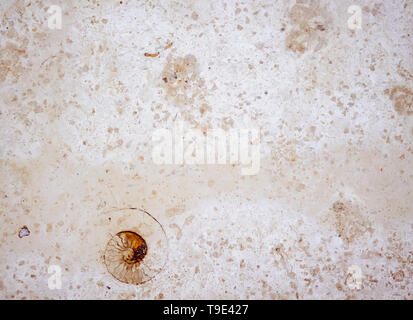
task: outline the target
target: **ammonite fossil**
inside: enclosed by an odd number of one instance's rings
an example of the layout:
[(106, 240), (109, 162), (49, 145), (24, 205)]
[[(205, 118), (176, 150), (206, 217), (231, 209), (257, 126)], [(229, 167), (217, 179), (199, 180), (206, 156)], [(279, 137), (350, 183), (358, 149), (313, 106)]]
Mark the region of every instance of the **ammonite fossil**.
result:
[(161, 224), (151, 215), (146, 211), (133, 208), (119, 210), (111, 214), (111, 222), (115, 223), (116, 227), (124, 230), (117, 233), (108, 241), (104, 255), (104, 261), (109, 273), (118, 280), (125, 283), (134, 284), (140, 284), (148, 281), (155, 277), (165, 266), (167, 259), (167, 241), (166, 234)]

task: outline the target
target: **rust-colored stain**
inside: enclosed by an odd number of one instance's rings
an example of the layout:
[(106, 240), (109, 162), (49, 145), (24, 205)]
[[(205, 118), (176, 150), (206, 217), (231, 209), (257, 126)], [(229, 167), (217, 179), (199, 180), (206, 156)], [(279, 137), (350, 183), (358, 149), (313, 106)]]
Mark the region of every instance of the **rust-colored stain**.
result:
[(171, 42), (167, 44), (164, 48), (164, 50), (166, 50), (170, 48), (171, 46), (172, 48), (173, 42)]
[(187, 55), (184, 57), (176, 57), (168, 56), (167, 63), (164, 68), (161, 76), (166, 93), (166, 97), (177, 104), (189, 104), (193, 103), (195, 98), (201, 93), (204, 82), (199, 76), (198, 63), (196, 57), (192, 55)]
[(358, 205), (350, 201), (346, 200), (344, 201), (338, 201), (334, 202), (331, 209), (333, 213), (331, 221), (336, 230), (338, 236), (346, 243), (351, 243), (357, 239), (361, 237), (367, 232), (372, 232), (371, 224), (369, 220), (361, 214)]
[(394, 106), (394, 110), (395, 109), (397, 113), (402, 115), (405, 114), (409, 115), (413, 114), (413, 91), (403, 86), (396, 86), (391, 89), (386, 89), (385, 92), (393, 102)]
[(293, 6), (288, 15), (292, 27), (285, 40), (286, 49), (296, 53), (303, 53), (311, 49), (316, 50), (323, 46), (326, 36), (322, 34), (327, 31), (327, 18), (323, 12), (317, 8), (309, 7), (300, 3)]
[(147, 57), (152, 57), (153, 58), (158, 56), (159, 54), (159, 52), (155, 52), (157, 53), (144, 53), (144, 56)]

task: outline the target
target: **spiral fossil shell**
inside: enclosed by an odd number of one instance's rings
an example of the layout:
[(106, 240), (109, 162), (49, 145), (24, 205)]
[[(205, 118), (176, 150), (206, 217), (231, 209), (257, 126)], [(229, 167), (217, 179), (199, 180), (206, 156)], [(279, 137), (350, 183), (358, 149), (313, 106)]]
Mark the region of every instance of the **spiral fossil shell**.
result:
[(110, 238), (107, 243), (104, 255), (104, 260), (107, 270), (113, 277), (122, 282), (130, 284), (140, 284), (148, 281), (155, 277), (162, 270), (166, 263), (167, 257), (167, 240), (165, 232), (161, 224), (151, 215), (147, 211), (132, 208), (120, 210), (115, 215), (115, 225), (118, 227), (124, 227), (124, 231), (120, 231)]

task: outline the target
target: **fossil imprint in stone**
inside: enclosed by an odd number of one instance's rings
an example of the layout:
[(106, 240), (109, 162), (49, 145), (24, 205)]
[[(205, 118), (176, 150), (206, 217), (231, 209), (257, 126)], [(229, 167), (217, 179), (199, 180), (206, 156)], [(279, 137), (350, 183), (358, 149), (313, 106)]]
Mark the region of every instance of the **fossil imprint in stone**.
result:
[(160, 223), (150, 214), (144, 210), (139, 210), (135, 208), (130, 208), (126, 209), (121, 209), (115, 212), (114, 221), (117, 227), (124, 231), (118, 232), (108, 241), (103, 258), (108, 271), (113, 277), (122, 282), (135, 285), (144, 283), (152, 279), (163, 270), (167, 260), (167, 239), (165, 231)]

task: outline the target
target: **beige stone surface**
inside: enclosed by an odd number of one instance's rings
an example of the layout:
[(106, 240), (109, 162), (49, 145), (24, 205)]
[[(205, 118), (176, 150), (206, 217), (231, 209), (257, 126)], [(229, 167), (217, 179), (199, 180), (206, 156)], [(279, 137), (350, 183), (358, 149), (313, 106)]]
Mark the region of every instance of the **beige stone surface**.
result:
[[(405, 0), (276, 1), (272, 0), (242, 1), (159, 1), (42, 1), (4, 0), (0, 2), (0, 299), (378, 299), (413, 299), (413, 2)], [(154, 131), (173, 127), (177, 118), (188, 128), (229, 130), (255, 128), (260, 130), (260, 171), (255, 175), (241, 175), (241, 165), (157, 165), (152, 158)], [(163, 269), (151, 280), (139, 285), (121, 283), (108, 272), (104, 262), (106, 243), (118, 232), (135, 228), (152, 239), (162, 238), (155, 224), (142, 222), (144, 214), (138, 210), (118, 210), (132, 207), (146, 209), (166, 231), (166, 243), (150, 240), (148, 251), (159, 245), (158, 258), (148, 262), (150, 267)], [(62, 29), (49, 29), (49, 5), (62, 7)], [(349, 29), (350, 5), (361, 7), (361, 29)], [(61, 289), (49, 287), (54, 274), (52, 265), (61, 269)]]

